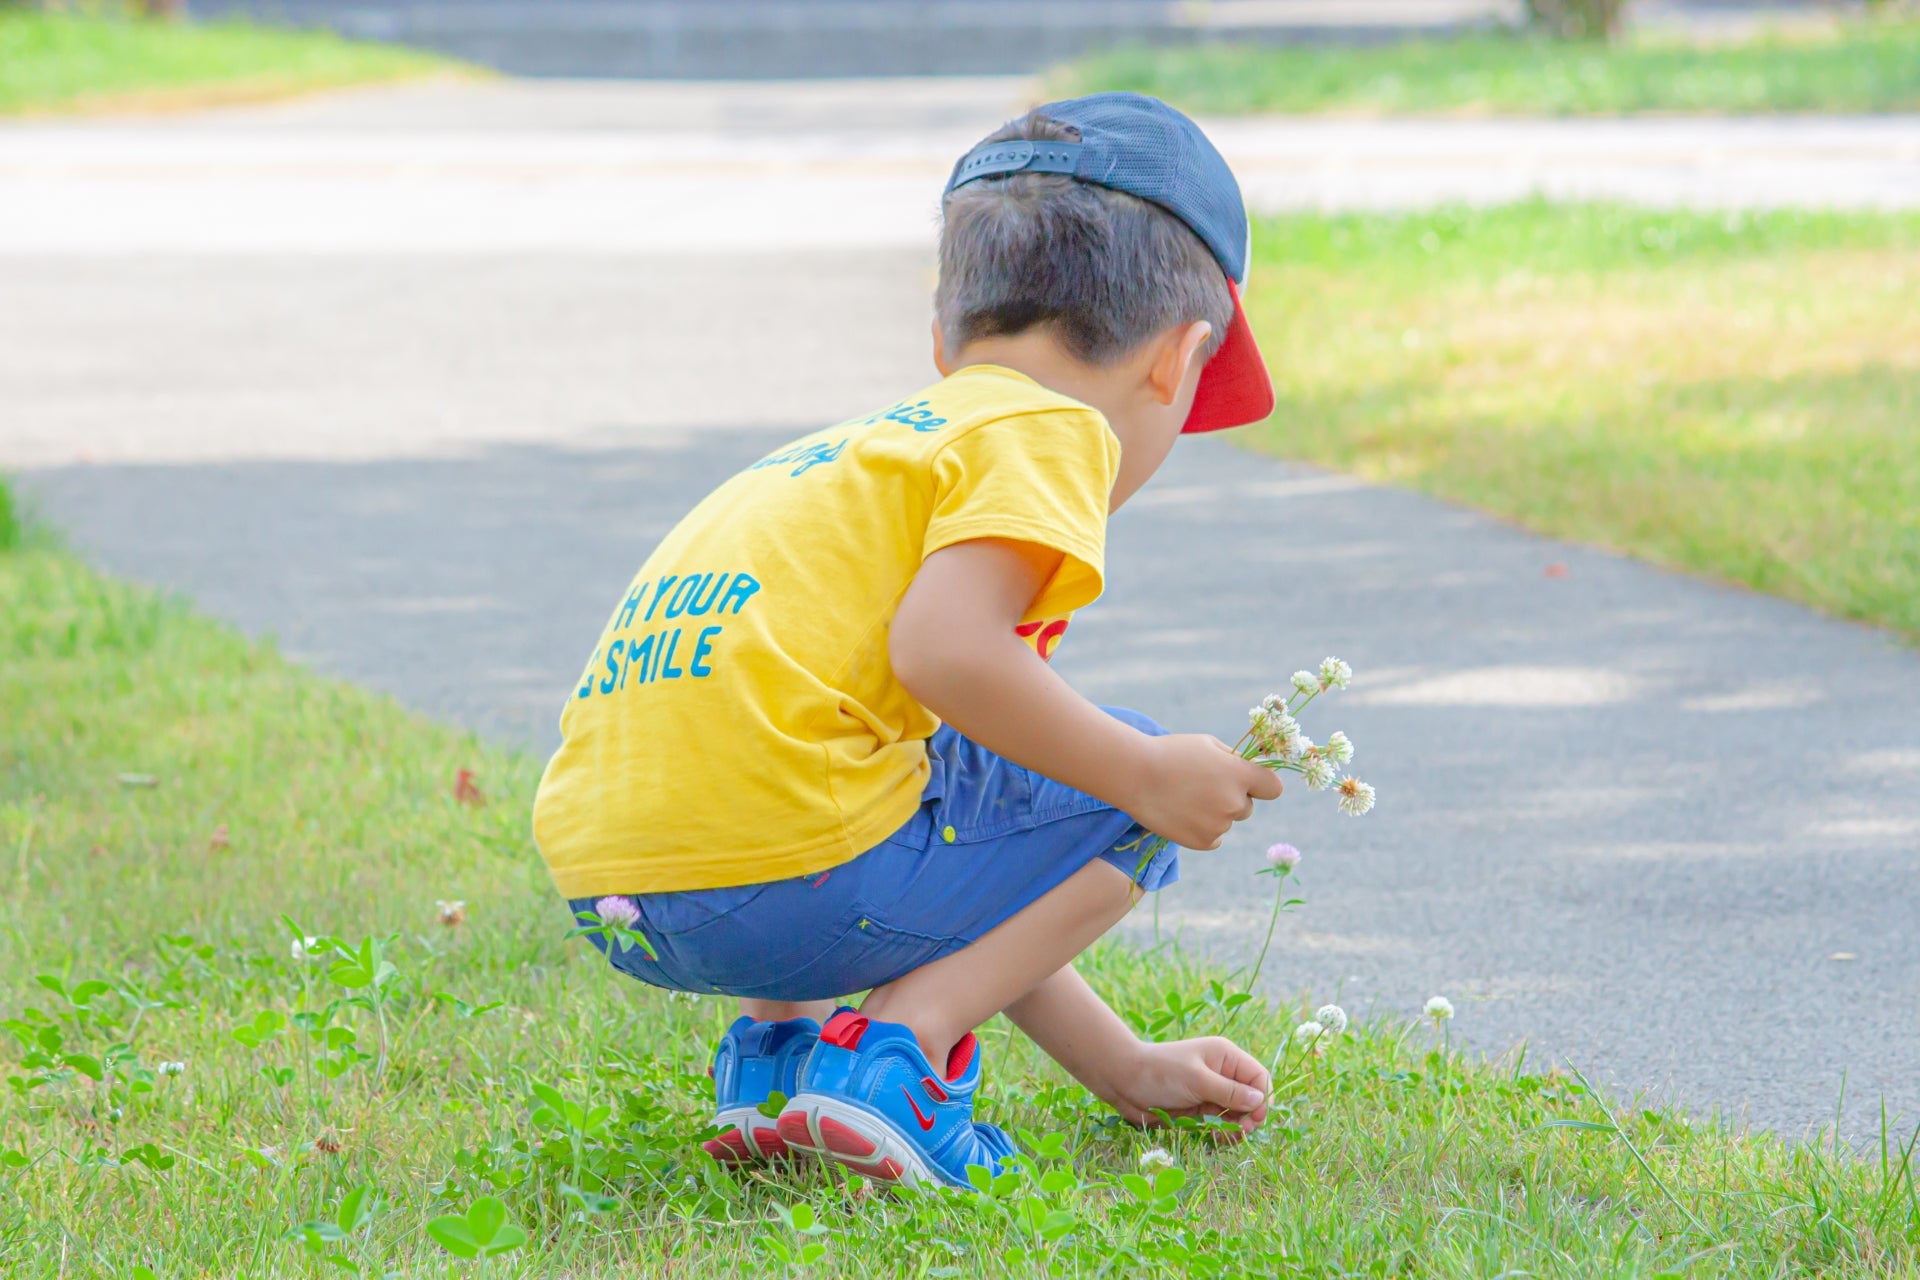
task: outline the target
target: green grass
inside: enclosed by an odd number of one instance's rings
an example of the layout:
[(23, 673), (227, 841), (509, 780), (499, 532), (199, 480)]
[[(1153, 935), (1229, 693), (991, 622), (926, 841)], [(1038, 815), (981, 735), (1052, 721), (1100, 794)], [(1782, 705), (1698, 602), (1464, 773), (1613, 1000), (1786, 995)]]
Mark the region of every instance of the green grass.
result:
[[(1256, 1142), (1230, 1149), (1189, 1130), (1149, 1137), (1122, 1127), (1003, 1023), (986, 1027), (985, 1115), (1030, 1133), (1032, 1171), (979, 1198), (871, 1194), (814, 1169), (729, 1179), (694, 1149), (710, 1101), (705, 1059), (729, 1012), (720, 1001), (683, 1002), (614, 978), (568, 924), (525, 835), (536, 765), (309, 672), (165, 600), (101, 577), (37, 537), (0, 557), (0, 1073), (0, 1264), (9, 1277), (265, 1276), (358, 1274), (727, 1275), (791, 1272), (779, 1255), (821, 1246), (810, 1273), (829, 1275), (1189, 1275), (1896, 1276), (1920, 1268), (1920, 1200), (1900, 1134), (1864, 1157), (1820, 1141), (1789, 1146), (1657, 1110), (1604, 1105), (1572, 1077), (1468, 1060), (1422, 1027), (1388, 1021), (1360, 1027), (1321, 1060), (1284, 1054), (1278, 1109)], [(1212, 1030), (1234, 979), (1164, 951), (1105, 948), (1085, 964), (1092, 979), (1139, 1026), (1180, 996), (1170, 1035)], [(484, 1269), (448, 1262), (428, 1223), (496, 1203), (528, 1243)], [(1233, 1030), (1264, 1057), (1286, 1046), (1295, 1012), (1254, 1003)], [(301, 962), (282, 917), (351, 949)], [(492, 803), (476, 810), (452, 801), (454, 770), (473, 768)], [(1155, 1142), (1169, 1147), (1177, 1168), (1143, 1180), (1138, 1156)], [(464, 898), (469, 917), (455, 928), (437, 922), (436, 898)]]
[(458, 69), (463, 65), (421, 51), (346, 39), (327, 32), (283, 30), (236, 21), (202, 23), (135, 19), (108, 13), (51, 13), (0, 6), (0, 115), (53, 112), (171, 109), (275, 98), (326, 88), (410, 78)]
[(1050, 87), (1062, 95), (1116, 89), (1154, 93), (1189, 111), (1222, 114), (1257, 113), (1611, 115), (1642, 113), (1887, 112), (1920, 109), (1920, 22), (1887, 20), (1846, 24), (1824, 34), (1771, 35), (1742, 43), (1698, 45), (1653, 37), (1610, 45), (1486, 35), (1365, 47), (1206, 45), (1178, 49), (1118, 48), (1055, 70)]
[(1255, 446), (1468, 503), (1549, 533), (1617, 548), (1665, 565), (1737, 582), (1920, 638), (1920, 309), (1920, 218), (1912, 215), (1705, 215), (1527, 204), (1486, 211), (1270, 219), (1259, 226), (1249, 306), (1277, 383), (1275, 419), (1244, 434)]
[(18, 509), (10, 486), (4, 477), (0, 475), (0, 554), (12, 550), (20, 543), (23, 533), (22, 516)]

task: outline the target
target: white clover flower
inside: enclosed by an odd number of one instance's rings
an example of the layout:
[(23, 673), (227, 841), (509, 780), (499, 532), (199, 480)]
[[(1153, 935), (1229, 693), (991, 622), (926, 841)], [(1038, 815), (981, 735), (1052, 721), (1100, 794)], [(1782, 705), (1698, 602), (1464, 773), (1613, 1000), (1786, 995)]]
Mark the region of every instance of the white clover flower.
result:
[(1314, 1021), (1320, 1023), (1330, 1037), (1336, 1037), (1344, 1033), (1349, 1023), (1348, 1016), (1342, 1007), (1335, 1004), (1328, 1004), (1319, 1008), (1314, 1015)]
[(1155, 1147), (1142, 1152), (1139, 1158), (1139, 1166), (1144, 1171), (1153, 1172), (1174, 1167), (1175, 1160), (1171, 1153), (1161, 1147)]
[(1297, 720), (1282, 707), (1263, 705), (1250, 712), (1255, 746), (1261, 755), (1291, 760), (1299, 753), (1299, 726)]
[(1424, 1012), (1427, 1017), (1433, 1020), (1436, 1026), (1454, 1016), (1455, 1012), (1454, 1006), (1446, 997), (1437, 995), (1429, 998), (1424, 1007)]
[(322, 951), (321, 939), (315, 936), (309, 935), (303, 938), (293, 940), (290, 949), (291, 958), (297, 961), (306, 961), (316, 958)]
[(1272, 754), (1270, 745), (1273, 735), (1270, 712), (1265, 707), (1257, 706), (1249, 709), (1250, 736), (1256, 752), (1263, 754)]
[(670, 1002), (691, 1004), (698, 1004), (701, 998), (698, 993), (690, 992), (684, 992), (675, 990), (667, 992)]
[(1323, 754), (1314, 754), (1303, 759), (1301, 763), (1301, 774), (1307, 786), (1313, 790), (1325, 790), (1333, 784), (1336, 774), (1335, 768), (1329, 759)]
[(1291, 684), (1299, 692), (1303, 694), (1311, 694), (1320, 692), (1322, 687), (1320, 679), (1313, 673), (1303, 670), (1294, 672), (1291, 678)]
[(1339, 806), (1342, 811), (1350, 816), (1362, 816), (1374, 808), (1376, 792), (1373, 787), (1353, 777), (1348, 777), (1341, 780), (1338, 788), (1340, 795)]
[(1349, 686), (1353, 673), (1351, 667), (1345, 662), (1335, 657), (1327, 657), (1320, 664), (1318, 682), (1321, 688), (1345, 689)]
[(639, 910), (628, 898), (615, 895), (609, 895), (598, 900), (595, 904), (594, 911), (603, 924), (630, 930), (639, 920)]
[(1267, 863), (1285, 873), (1291, 873), (1301, 860), (1302, 854), (1295, 846), (1282, 842), (1270, 846), (1265, 854)]
[(1268, 694), (1262, 701), (1262, 708), (1272, 714), (1288, 714), (1288, 701), (1287, 697), (1276, 692)]
[(184, 1061), (161, 1061), (155, 1067), (156, 1074), (162, 1077), (177, 1076), (183, 1074), (187, 1068)]
[(1321, 1022), (1310, 1020), (1298, 1025), (1293, 1034), (1294, 1042), (1303, 1049), (1316, 1053), (1324, 1052), (1327, 1035), (1326, 1028)]
[(455, 928), (464, 923), (467, 917), (465, 900), (442, 900), (437, 900), (437, 918), (442, 925), (450, 929)]
[(1345, 765), (1351, 762), (1354, 754), (1354, 746), (1344, 732), (1336, 731), (1330, 735), (1326, 745), (1327, 754), (1336, 764)]

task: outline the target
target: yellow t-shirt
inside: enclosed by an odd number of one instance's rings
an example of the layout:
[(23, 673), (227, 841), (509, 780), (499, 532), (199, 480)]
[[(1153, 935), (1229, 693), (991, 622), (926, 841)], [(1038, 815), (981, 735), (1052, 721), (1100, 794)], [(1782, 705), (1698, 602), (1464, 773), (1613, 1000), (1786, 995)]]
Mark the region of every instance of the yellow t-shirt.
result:
[(1097, 598), (1103, 586), (1105, 529), (1121, 448), (1100, 413), (1005, 368), (976, 364), (878, 413), (812, 434), (760, 460), (716, 489), (672, 530), (643, 565), (616, 607), (561, 718), (562, 744), (545, 771), (534, 806), (534, 835), (561, 892), (568, 897), (725, 887), (803, 875), (843, 864), (879, 843), (913, 815), (928, 774), (925, 742), (940, 722), (896, 681), (888, 656), (888, 632), (899, 602), (927, 554), (960, 541), (996, 537), (1044, 545), (1065, 557), (1017, 630), (1048, 657), (1070, 613)]

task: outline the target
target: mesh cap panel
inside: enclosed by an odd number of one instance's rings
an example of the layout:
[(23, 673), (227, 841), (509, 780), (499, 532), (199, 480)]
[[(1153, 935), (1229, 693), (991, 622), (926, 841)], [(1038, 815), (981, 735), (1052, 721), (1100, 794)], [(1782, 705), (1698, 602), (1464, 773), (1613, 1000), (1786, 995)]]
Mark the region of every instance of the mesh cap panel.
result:
[[(1247, 271), (1248, 221), (1238, 184), (1225, 160), (1192, 120), (1158, 100), (1134, 93), (1110, 92), (1046, 104), (1036, 109), (1040, 114), (1078, 129), (1082, 148), (1072, 175), (1078, 180), (1123, 191), (1166, 208), (1194, 231), (1233, 280), (1244, 283)], [(948, 193), (962, 183), (963, 156), (947, 185)]]

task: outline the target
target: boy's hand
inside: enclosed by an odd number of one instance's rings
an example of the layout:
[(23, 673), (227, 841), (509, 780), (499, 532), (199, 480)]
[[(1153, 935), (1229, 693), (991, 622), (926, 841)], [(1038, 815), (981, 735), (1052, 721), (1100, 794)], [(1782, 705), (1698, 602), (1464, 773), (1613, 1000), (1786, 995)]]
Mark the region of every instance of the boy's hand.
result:
[(1259, 1061), (1227, 1039), (1217, 1036), (1163, 1043), (1140, 1043), (1135, 1060), (1111, 1084), (1111, 1095), (1105, 1098), (1129, 1123), (1151, 1126), (1163, 1123), (1157, 1111), (1173, 1117), (1207, 1115), (1222, 1116), (1236, 1124), (1242, 1133), (1250, 1132), (1266, 1119), (1269, 1074)]
[(1233, 823), (1251, 816), (1256, 799), (1274, 799), (1282, 795), (1282, 783), (1274, 771), (1243, 759), (1219, 740), (1208, 735), (1185, 734), (1151, 738), (1145, 745), (1146, 758), (1141, 791), (1121, 806), (1145, 828), (1184, 848), (1201, 851), (1217, 849)]

